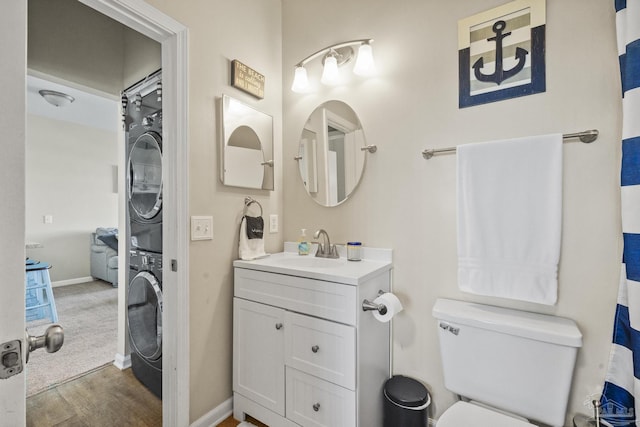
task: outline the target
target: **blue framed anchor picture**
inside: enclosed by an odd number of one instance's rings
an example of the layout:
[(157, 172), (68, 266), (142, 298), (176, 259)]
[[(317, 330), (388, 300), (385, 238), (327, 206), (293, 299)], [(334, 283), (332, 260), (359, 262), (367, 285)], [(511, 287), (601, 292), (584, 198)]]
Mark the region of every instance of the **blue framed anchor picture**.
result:
[(463, 108), (542, 92), (546, 90), (545, 65), (545, 0), (518, 0), (459, 21), (458, 25), (459, 57), (459, 107)]

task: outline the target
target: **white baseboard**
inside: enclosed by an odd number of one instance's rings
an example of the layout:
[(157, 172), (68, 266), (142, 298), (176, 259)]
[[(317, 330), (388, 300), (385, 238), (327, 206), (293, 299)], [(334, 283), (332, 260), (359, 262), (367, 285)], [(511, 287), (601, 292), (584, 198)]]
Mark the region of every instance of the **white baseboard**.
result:
[(123, 355), (119, 353), (118, 352), (115, 356), (113, 364), (119, 369), (122, 370), (126, 369), (131, 367), (131, 360), (130, 355)]
[(89, 282), (95, 281), (94, 277), (89, 276), (87, 277), (83, 277), (72, 279), (57, 281), (51, 283), (52, 287), (58, 287)]
[(225, 401), (221, 404), (207, 413), (191, 424), (190, 427), (215, 427), (231, 415), (233, 411), (233, 398), (231, 397)]

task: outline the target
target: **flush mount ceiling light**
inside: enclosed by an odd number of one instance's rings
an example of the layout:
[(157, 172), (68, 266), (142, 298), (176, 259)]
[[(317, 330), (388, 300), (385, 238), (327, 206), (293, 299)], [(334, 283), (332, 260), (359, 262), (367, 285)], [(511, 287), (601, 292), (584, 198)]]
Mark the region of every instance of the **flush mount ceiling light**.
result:
[(341, 43), (326, 47), (312, 54), (296, 64), (295, 69), (294, 79), (291, 90), (295, 92), (302, 93), (306, 91), (309, 86), (309, 82), (305, 65), (316, 58), (322, 57), (322, 62), (324, 66), (321, 81), (324, 85), (334, 85), (340, 83), (339, 67), (349, 62), (354, 56), (354, 51), (353, 46), (359, 46), (356, 62), (353, 71), (356, 75), (369, 76), (375, 74), (375, 66), (373, 58), (371, 44), (374, 39), (360, 39)]
[(56, 107), (63, 107), (70, 104), (75, 101), (75, 98), (67, 94), (55, 91), (49, 90), (40, 90), (39, 93), (48, 103)]

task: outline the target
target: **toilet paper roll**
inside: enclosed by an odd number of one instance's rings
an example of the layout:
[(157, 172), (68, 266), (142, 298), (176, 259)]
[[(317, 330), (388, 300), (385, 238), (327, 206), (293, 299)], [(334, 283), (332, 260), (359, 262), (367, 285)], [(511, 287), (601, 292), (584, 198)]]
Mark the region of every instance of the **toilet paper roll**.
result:
[(373, 315), (375, 319), (381, 322), (389, 322), (395, 315), (403, 310), (402, 305), (399, 300), (394, 294), (390, 293), (384, 293), (376, 298), (372, 303), (378, 304), (382, 304), (386, 306), (387, 310), (385, 314), (381, 314), (377, 311), (373, 311)]

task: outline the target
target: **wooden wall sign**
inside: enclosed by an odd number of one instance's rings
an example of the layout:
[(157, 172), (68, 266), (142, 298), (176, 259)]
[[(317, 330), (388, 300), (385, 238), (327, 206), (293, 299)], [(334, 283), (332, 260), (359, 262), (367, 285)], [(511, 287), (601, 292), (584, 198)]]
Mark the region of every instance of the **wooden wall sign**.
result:
[(545, 68), (545, 0), (516, 0), (507, 4), (459, 21), (458, 25), (459, 57), (459, 108), (462, 108), (542, 92), (546, 89)]
[(232, 86), (248, 93), (260, 99), (264, 98), (265, 77), (261, 74), (241, 62), (233, 59), (231, 69), (231, 82)]

